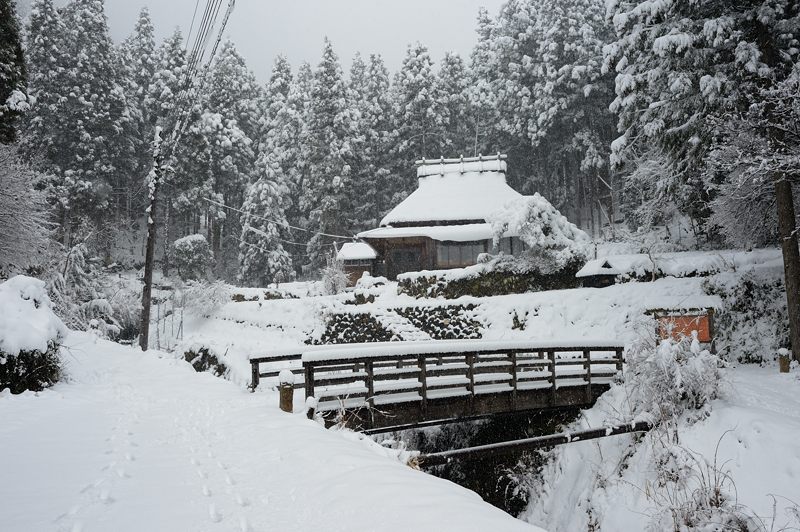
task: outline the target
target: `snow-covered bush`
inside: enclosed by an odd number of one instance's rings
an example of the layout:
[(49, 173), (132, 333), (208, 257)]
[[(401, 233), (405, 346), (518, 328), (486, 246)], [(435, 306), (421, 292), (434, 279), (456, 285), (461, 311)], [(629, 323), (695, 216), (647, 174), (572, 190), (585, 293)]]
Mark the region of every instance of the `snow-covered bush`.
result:
[(488, 221), (492, 224), (495, 246), (505, 234), (516, 234), (528, 249), (518, 258), (536, 263), (537, 270), (545, 274), (557, 272), (576, 260), (586, 261), (586, 248), (590, 240), (587, 234), (570, 222), (548, 201), (536, 192), (533, 196), (526, 196), (509, 203), (504, 209), (492, 215)]
[(196, 372), (209, 372), (218, 377), (224, 377), (228, 372), (228, 367), (220, 359), (224, 357), (218, 355), (213, 349), (205, 346), (194, 346), (184, 351), (184, 360), (190, 363)]
[(626, 384), (629, 390), (633, 414), (639, 417), (643, 416), (657, 423), (676, 419), (688, 411), (690, 418), (697, 418), (704, 415), (706, 406), (718, 395), (720, 379), (720, 358), (706, 350), (702, 350), (695, 336), (691, 338), (686, 337), (678, 341), (665, 339), (656, 348), (648, 338), (633, 347), (628, 354), (628, 369), (626, 377)]
[(324, 293), (327, 295), (334, 295), (343, 292), (347, 286), (349, 278), (344, 270), (343, 263), (335, 258), (333, 255), (328, 256), (326, 265), (322, 270), (322, 280)]
[(759, 363), (773, 360), (779, 348), (789, 348), (789, 328), (784, 285), (781, 277), (756, 276), (749, 272), (741, 276), (718, 276), (703, 283), (703, 287), (706, 293), (719, 296), (723, 302), (722, 309), (715, 314), (716, 341), (718, 350), (725, 358), (742, 362), (752, 362)]
[(213, 263), (213, 256), (209, 245), (205, 237), (199, 234), (194, 234), (175, 240), (173, 247), (173, 256), (174, 264), (181, 279), (186, 280), (199, 280), (207, 277), (209, 269)]
[(70, 328), (81, 330), (93, 329), (103, 336), (115, 339), (121, 330), (113, 307), (109, 301), (109, 297), (113, 289), (106, 285), (100, 260), (91, 256), (87, 244), (80, 242), (67, 251), (63, 257), (58, 257), (47, 269), (45, 275), (54, 310)]
[(24, 276), (15, 276), (0, 285), (0, 391), (8, 387), (12, 393), (20, 393), (26, 390), (38, 391), (55, 383), (61, 375), (61, 365), (59, 355), (59, 346), (67, 331), (63, 323), (53, 312), (44, 282), (39, 280)]

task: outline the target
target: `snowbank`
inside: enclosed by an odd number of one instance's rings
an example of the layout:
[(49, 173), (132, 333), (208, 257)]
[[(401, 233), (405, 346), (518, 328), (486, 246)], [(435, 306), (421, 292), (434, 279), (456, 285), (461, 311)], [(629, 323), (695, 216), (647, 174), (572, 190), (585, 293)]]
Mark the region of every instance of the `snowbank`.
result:
[(251, 394), (226, 381), (204, 373), (195, 373), (187, 363), (155, 351), (145, 353), (75, 332), (66, 339), (72, 350), (71, 381), (39, 394), (1, 395), (0, 452), (0, 512), (3, 532), (75, 530), (112, 530), (123, 532), (188, 530), (287, 531), (475, 531), (539, 531), (482, 501), (476, 494), (456, 485), (405, 466), (408, 451), (383, 448), (370, 439), (347, 431), (328, 430), (304, 417), (301, 393), (297, 392), (294, 415), (279, 411), (277, 393), (265, 392)]
[(44, 282), (27, 276), (18, 275), (0, 284), (0, 353), (4, 356), (16, 356), (22, 351), (32, 351), (47, 352), (50, 342), (58, 342), (67, 332), (65, 325), (53, 312)]
[[(645, 435), (635, 446), (636, 436), (628, 435), (563, 446), (553, 451), (554, 459), (545, 467), (539, 485), (523, 518), (541, 525), (554, 532), (592, 529), (601, 531), (674, 529), (664, 525), (664, 511), (673, 508), (679, 513), (692, 506), (699, 488), (715, 480), (700, 478), (700, 472), (707, 475), (715, 469), (729, 510), (738, 508), (743, 514), (760, 517), (764, 530), (784, 530), (788, 523), (798, 526), (797, 504), (800, 500), (800, 455), (796, 450), (800, 424), (800, 374), (778, 374), (774, 368), (742, 366), (723, 370), (724, 384), (721, 398), (713, 401), (707, 418), (690, 423), (683, 420), (677, 427), (678, 443), (659, 432)], [(626, 409), (629, 397), (619, 385), (603, 396), (595, 407), (584, 412), (574, 429), (596, 427), (617, 419)], [(663, 473), (672, 470), (689, 489), (664, 489), (658, 478), (659, 469)], [(668, 462), (654, 464), (655, 456), (671, 457)], [(719, 522), (719, 526), (702, 530), (732, 530)]]

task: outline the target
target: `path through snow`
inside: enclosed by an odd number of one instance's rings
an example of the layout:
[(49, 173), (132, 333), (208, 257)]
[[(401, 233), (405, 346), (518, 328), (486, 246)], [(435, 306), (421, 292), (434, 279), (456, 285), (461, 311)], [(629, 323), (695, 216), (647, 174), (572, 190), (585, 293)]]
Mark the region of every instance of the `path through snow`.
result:
[(469, 490), (403, 466), (374, 444), (367, 445), (351, 434), (328, 431), (299, 415), (280, 413), (274, 393), (249, 394), (235, 385), (207, 374), (197, 374), (184, 362), (94, 339), (78, 332), (66, 339), (69, 381), (39, 394), (0, 394), (0, 521), (5, 532), (56, 531), (292, 531), (423, 530), (494, 531), (537, 530), (489, 505)]

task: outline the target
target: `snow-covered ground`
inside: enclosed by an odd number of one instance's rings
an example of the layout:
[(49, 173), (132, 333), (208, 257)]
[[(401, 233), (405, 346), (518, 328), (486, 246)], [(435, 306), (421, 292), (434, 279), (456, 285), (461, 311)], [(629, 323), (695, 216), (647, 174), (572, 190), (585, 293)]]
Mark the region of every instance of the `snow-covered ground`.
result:
[(65, 340), (68, 380), (40, 393), (0, 394), (0, 527), (4, 532), (91, 531), (297, 531), (415, 530), (492, 531), (537, 530), (482, 501), (477, 495), (454, 484), (414, 470), (401, 463), (402, 453), (385, 449), (351, 432), (326, 430), (300, 413), (287, 414), (278, 410), (274, 392), (250, 394), (233, 383), (194, 371), (187, 363), (155, 351), (143, 352), (74, 332)]
[[(681, 454), (707, 460), (730, 479), (720, 478), (724, 491), (750, 515), (755, 514), (764, 524), (763, 530), (785, 530), (787, 526), (800, 526), (800, 515), (796, 514), (800, 499), (800, 372), (780, 375), (774, 366), (765, 368), (750, 365), (724, 369), (722, 396), (711, 404), (710, 416), (692, 424), (681, 424), (678, 431)], [(563, 446), (554, 451), (556, 458), (544, 471), (544, 485), (540, 487), (523, 518), (540, 524), (552, 532), (585, 530), (591, 520), (598, 531), (646, 530), (653, 517), (670, 505), (686, 504), (690, 494), (664, 489), (658, 485), (654, 463), (654, 447), (675, 443), (655, 440), (656, 435), (647, 435), (643, 443), (632, 449), (633, 436), (627, 435)], [(619, 392), (604, 395), (595, 407), (585, 412), (580, 426), (602, 426), (606, 420), (617, 419), (625, 399)], [(683, 478), (692, 486), (697, 487), (697, 478)], [(723, 527), (706, 530), (729, 530)]]

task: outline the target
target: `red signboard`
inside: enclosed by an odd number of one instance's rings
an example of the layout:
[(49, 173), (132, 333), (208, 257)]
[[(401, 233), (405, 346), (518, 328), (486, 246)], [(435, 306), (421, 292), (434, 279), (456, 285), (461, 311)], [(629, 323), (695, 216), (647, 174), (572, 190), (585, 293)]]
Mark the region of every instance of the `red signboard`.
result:
[(698, 338), (699, 342), (708, 343), (712, 342), (712, 333), (711, 314), (709, 313), (694, 315), (682, 315), (678, 313), (666, 315), (656, 315), (659, 336), (663, 339), (669, 338), (678, 340), (684, 337), (692, 337), (692, 331), (697, 331)]

